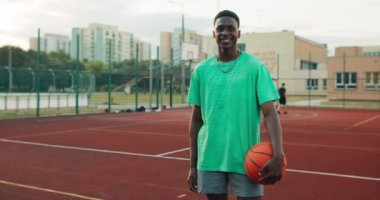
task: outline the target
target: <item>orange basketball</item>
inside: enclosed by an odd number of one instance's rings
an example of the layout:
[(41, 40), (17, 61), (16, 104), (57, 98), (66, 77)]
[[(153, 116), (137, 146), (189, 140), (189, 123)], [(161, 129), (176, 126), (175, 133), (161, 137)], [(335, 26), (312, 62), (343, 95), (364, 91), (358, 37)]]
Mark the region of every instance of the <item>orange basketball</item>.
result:
[[(260, 184), (262, 183), (258, 180), (266, 174), (259, 174), (260, 171), (263, 166), (271, 159), (273, 154), (272, 147), (270, 143), (260, 143), (250, 148), (246, 155), (245, 160), (244, 166), (248, 177), (253, 181), (258, 183)], [(283, 163), (283, 175), (284, 175), (286, 168), (287, 164), (287, 160), (285, 156), (284, 158)]]

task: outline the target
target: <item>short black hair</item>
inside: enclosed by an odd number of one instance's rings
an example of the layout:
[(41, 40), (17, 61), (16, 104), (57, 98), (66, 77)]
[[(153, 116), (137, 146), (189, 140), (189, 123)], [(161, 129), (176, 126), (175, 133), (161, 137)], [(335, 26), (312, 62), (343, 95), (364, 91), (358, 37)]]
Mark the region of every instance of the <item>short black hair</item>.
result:
[(238, 15), (232, 11), (228, 10), (224, 10), (222, 11), (221, 11), (215, 16), (214, 21), (214, 25), (215, 23), (218, 18), (225, 17), (231, 17), (235, 19), (237, 22), (239, 28), (240, 24), (240, 21)]

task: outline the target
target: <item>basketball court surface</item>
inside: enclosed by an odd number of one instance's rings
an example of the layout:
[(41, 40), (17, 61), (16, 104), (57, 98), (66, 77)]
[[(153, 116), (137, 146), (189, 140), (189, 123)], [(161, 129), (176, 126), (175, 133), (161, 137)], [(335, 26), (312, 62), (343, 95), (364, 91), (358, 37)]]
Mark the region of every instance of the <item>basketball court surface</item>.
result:
[[(0, 199), (9, 200), (37, 199), (72, 200), (78, 199), (97, 200), (103, 199), (136, 200), (206, 199), (204, 196), (189, 192), (186, 181), (189, 163), (188, 124), (191, 108), (141, 113), (118, 113), (26, 119), (0, 120)], [(264, 200), (358, 200), (371, 200), (380, 199), (380, 112), (363, 110), (317, 109), (289, 108), (287, 115), (280, 114), (283, 129), (284, 147), (288, 162), (287, 171), (282, 181), (273, 186), (266, 186)], [(262, 141), (269, 141), (264, 125), (262, 126)]]

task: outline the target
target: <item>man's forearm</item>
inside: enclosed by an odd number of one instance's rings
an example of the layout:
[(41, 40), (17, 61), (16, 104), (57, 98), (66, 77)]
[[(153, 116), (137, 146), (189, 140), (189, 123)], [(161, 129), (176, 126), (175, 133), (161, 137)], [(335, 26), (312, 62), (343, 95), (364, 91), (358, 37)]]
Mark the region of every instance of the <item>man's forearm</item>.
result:
[(266, 128), (271, 140), (273, 151), (273, 157), (277, 157), (282, 159), (284, 155), (283, 149), (282, 132), (280, 121), (277, 114), (273, 104), (272, 102), (268, 102), (263, 107), (264, 120)]
[(189, 131), (190, 135), (190, 167), (194, 169), (196, 169), (197, 165), (198, 155), (198, 135), (201, 128), (203, 124), (203, 120), (202, 120), (200, 107), (196, 106), (194, 106), (192, 111), (192, 115), (190, 121)]
[(273, 151), (273, 157), (277, 157), (282, 159), (284, 154), (283, 150), (282, 131), (280, 123), (278, 119), (275, 118), (277, 118), (277, 114), (275, 113), (273, 114), (269, 114), (274, 116), (268, 116), (265, 121), (267, 132), (269, 133), (272, 145)]
[(198, 144), (197, 139), (198, 141), (198, 135), (201, 125), (199, 122), (192, 122), (190, 126), (190, 162), (191, 168), (195, 168), (197, 167), (198, 149)]

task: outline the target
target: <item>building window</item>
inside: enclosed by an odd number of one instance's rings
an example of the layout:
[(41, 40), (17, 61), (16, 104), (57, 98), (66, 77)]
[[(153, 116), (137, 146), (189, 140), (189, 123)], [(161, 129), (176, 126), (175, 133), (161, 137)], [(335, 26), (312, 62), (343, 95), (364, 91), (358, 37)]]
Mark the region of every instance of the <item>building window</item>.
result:
[(362, 53), (365, 55), (363, 56), (380, 56), (380, 52), (376, 51), (370, 51)]
[(317, 63), (303, 60), (301, 60), (301, 70), (310, 70), (308, 69), (313, 70), (317, 70), (318, 66), (318, 64)]
[(380, 72), (366, 72), (365, 75), (365, 81), (364, 88), (368, 90), (380, 90)]
[(326, 90), (327, 88), (327, 79), (323, 79), (323, 90)]
[(318, 79), (307, 79), (306, 82), (306, 90), (318, 90)]
[(337, 74), (336, 72), (335, 85), (335, 89), (339, 90), (344, 89), (352, 90), (356, 89), (357, 80), (357, 76), (355, 72), (338, 72)]

